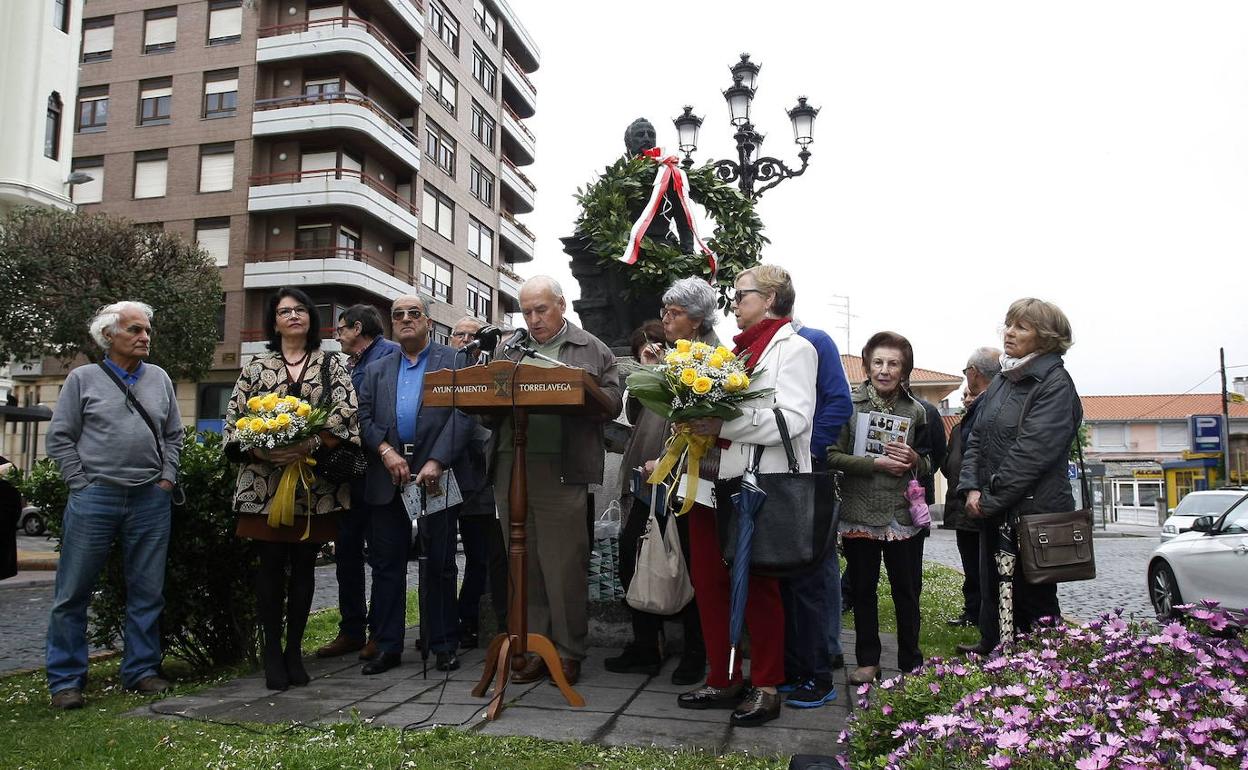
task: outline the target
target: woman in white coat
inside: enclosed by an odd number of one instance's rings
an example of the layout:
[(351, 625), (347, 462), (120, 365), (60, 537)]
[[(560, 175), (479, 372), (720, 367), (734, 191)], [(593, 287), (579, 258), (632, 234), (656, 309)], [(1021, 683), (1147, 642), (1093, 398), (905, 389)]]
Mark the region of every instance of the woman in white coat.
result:
[[(751, 390), (775, 389), (771, 395), (747, 402), (740, 417), (725, 422), (712, 418), (691, 423), (695, 432), (718, 436), (719, 470), (700, 467), (697, 502), (690, 511), (691, 571), (710, 667), (705, 686), (678, 696), (678, 706), (691, 709), (732, 708), (731, 723), (740, 726), (760, 725), (779, 716), (780, 698), (776, 688), (784, 681), (784, 618), (778, 578), (750, 575), (745, 621), (750, 634), (752, 688), (746, 692), (740, 670), (728, 671), (730, 576), (721, 556), (714, 504), (708, 497), (713, 480), (741, 477), (756, 447), (763, 446), (760, 473), (786, 472), (790, 469), (773, 408), (782, 410), (802, 472), (810, 472), (810, 440), (816, 400), (817, 352), (809, 342), (797, 334), (790, 320), (796, 294), (789, 273), (776, 265), (764, 265), (741, 272), (736, 280), (732, 307), (741, 333), (734, 337), (735, 353), (744, 358), (751, 371)], [(765, 526), (765, 513), (758, 526)]]

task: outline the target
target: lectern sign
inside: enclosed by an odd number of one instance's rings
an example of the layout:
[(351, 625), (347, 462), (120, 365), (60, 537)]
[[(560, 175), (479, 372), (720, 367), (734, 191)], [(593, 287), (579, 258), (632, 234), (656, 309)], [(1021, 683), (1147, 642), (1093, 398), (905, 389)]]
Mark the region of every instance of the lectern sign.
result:
[(425, 401), (430, 406), (446, 407), (453, 406), (470, 411), (485, 407), (533, 407), (545, 412), (561, 412), (563, 408), (582, 407), (595, 401), (596, 386), (584, 370), (572, 367), (542, 367), (516, 364), (508, 361), (494, 361), (490, 365), (434, 372), (427, 374)]

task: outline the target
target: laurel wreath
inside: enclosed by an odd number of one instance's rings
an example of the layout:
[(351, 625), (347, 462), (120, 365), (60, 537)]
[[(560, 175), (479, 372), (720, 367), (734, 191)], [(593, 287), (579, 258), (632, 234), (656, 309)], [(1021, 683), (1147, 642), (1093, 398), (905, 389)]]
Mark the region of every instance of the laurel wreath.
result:
[[(625, 248), (638, 211), (643, 207), (651, 194), (657, 167), (650, 158), (625, 156), (606, 168), (602, 176), (574, 195), (582, 208), (576, 223), (578, 233), (589, 241), (590, 250), (604, 267), (621, 267), (630, 297), (660, 294), (676, 279), (694, 276), (712, 279), (709, 262), (704, 254), (682, 254), (677, 247), (648, 238), (642, 239), (639, 259), (631, 267), (617, 260)], [(770, 241), (762, 234), (763, 226), (751, 202), (734, 187), (717, 179), (709, 164), (687, 171), (691, 199), (705, 208), (715, 223), (714, 232), (703, 241), (716, 254), (719, 269), (713, 280), (719, 291), (721, 308), (728, 306), (727, 293), (738, 273), (759, 263), (762, 247)]]

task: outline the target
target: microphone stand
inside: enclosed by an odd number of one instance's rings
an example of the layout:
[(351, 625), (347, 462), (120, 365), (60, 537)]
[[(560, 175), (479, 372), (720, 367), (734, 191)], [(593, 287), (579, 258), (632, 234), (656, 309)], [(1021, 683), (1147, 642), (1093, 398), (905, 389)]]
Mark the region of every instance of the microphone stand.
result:
[(505, 345), (505, 349), (509, 351), (519, 351), (521, 354), (521, 361), (525, 358), (535, 358), (560, 367), (566, 367), (567, 364), (545, 355), (539, 352), (530, 346), (517, 342), (517, 343)]

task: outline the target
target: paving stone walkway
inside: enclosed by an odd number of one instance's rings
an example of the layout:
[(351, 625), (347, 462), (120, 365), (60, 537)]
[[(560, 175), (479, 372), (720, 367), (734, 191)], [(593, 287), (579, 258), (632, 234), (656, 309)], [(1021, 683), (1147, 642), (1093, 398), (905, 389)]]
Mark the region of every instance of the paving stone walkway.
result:
[[(852, 687), (838, 670), (838, 700), (819, 709), (783, 708), (780, 718), (760, 728), (734, 728), (729, 724), (727, 711), (696, 711), (677, 708), (676, 695), (690, 688), (670, 684), (670, 674), (676, 659), (669, 660), (657, 677), (606, 672), (602, 661), (616, 651), (596, 647), (590, 649), (577, 689), (587, 702), (581, 709), (568, 706), (557, 690), (546, 682), (508, 687), (506, 708), (496, 722), (483, 719), (490, 698), (474, 698), (470, 692), (482, 672), (484, 652), (476, 649), (463, 654), (461, 669), (448, 675), (430, 668), (425, 678), (417, 654), (408, 652), (404, 665), (383, 674), (367, 677), (360, 674), (360, 664), (351, 656), (330, 660), (306, 659), (311, 685), (278, 693), (266, 689), (260, 672), (196, 694), (162, 700), (134, 712), (135, 716), (165, 715), (169, 718), (195, 718), (231, 722), (326, 724), (363, 719), (375, 725), (404, 728), (444, 725), (491, 735), (520, 736), (618, 746), (700, 749), (715, 753), (738, 751), (761, 755), (790, 755), (796, 753), (830, 753), (852, 707)], [(896, 659), (896, 641), (890, 634), (883, 637), (885, 664)], [(853, 633), (845, 632), (846, 651), (853, 651)], [(898, 673), (886, 668), (885, 676)]]

